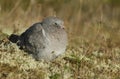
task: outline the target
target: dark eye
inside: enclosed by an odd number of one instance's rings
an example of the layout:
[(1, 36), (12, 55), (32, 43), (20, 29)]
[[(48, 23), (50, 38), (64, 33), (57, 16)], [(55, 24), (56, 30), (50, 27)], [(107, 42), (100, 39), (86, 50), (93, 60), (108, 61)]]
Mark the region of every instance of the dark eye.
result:
[(55, 25), (58, 25), (56, 22)]
[(60, 27), (58, 23), (54, 23), (55, 27), (59, 28)]

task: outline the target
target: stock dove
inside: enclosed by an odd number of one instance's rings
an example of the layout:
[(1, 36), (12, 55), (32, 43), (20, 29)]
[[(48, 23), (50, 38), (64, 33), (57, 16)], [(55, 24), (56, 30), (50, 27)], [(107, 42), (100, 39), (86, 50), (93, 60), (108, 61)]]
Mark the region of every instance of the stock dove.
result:
[(33, 55), (33, 56), (36, 60), (40, 60), (42, 59), (46, 61), (50, 61), (54, 59), (61, 54), (64, 53), (67, 45), (68, 40), (67, 39), (67, 34), (64, 28), (64, 22), (60, 19), (58, 17), (54, 17), (50, 16), (52, 17), (48, 17), (42, 20), (44, 21), (36, 23), (35, 23), (19, 36), (14, 34), (12, 34), (9, 38), (10, 41), (14, 43), (17, 43), (18, 46), (25, 51), (26, 51), (31, 54)]

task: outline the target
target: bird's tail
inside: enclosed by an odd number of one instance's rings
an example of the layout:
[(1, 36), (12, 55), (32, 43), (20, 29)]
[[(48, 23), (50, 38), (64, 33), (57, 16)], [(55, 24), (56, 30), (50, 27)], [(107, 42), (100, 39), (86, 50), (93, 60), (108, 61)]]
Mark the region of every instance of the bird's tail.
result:
[(19, 36), (14, 34), (12, 34), (9, 36), (9, 40), (13, 43), (17, 43), (18, 39), (19, 41)]

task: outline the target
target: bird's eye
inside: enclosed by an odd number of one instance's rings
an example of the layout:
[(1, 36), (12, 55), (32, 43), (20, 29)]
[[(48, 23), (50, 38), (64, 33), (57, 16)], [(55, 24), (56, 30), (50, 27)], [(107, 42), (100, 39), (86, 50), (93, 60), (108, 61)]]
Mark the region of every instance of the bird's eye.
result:
[(55, 27), (59, 28), (60, 27), (58, 23), (54, 23)]
[(55, 25), (58, 25), (56, 22)]

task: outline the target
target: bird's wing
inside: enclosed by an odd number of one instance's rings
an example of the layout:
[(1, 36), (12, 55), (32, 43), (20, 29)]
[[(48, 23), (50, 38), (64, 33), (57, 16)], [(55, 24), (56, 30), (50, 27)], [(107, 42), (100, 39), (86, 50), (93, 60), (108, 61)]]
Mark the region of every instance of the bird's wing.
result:
[(45, 43), (46, 39), (45, 41), (46, 37), (45, 30), (43, 29), (41, 24), (39, 23), (37, 23), (33, 25), (22, 34), (21, 33), (20, 39), (21, 37), (21, 43), (23, 43), (23, 44), (27, 50), (32, 51), (37, 49), (35, 48), (37, 48), (41, 49), (45, 47)]

